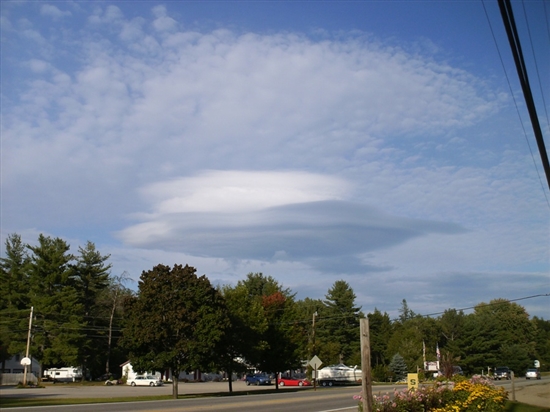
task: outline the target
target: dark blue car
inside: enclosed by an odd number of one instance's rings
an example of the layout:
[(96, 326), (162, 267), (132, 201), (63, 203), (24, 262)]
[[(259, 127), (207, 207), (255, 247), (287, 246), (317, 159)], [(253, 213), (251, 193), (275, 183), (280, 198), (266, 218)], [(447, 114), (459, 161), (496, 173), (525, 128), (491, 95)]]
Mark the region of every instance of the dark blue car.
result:
[(271, 381), (270, 377), (266, 374), (262, 373), (257, 373), (259, 374), (250, 375), (250, 374), (246, 376), (245, 381), (246, 381), (246, 385), (270, 385)]

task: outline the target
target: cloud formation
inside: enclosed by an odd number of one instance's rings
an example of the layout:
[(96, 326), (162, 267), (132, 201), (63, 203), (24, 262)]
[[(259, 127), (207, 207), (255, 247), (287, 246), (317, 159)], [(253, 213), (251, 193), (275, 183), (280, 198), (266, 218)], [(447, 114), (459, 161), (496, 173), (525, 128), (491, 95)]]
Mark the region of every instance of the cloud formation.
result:
[(470, 288), (458, 285), (460, 277), (497, 297), (515, 297), (505, 284), (515, 285), (518, 274), (533, 282), (549, 269), (547, 207), (529, 154), (521, 147), (510, 121), (510, 100), (503, 85), (495, 84), (494, 73), (477, 72), (475, 61), (460, 67), (438, 53), (432, 41), (389, 41), (361, 30), (313, 31), (274, 30), (256, 31), (218, 23), (206, 29), (173, 12), (175, 4), (144, 3), (131, 11), (123, 4), (78, 3), (34, 4), (3, 4), (2, 25), (2, 237), (11, 232), (30, 233), (43, 232), (84, 242), (91, 239), (113, 256), (115, 271), (130, 270), (134, 276), (158, 263), (189, 263), (220, 282), (234, 282), (251, 271), (263, 271), (296, 290), (321, 295), (340, 277), (350, 279), (363, 305), (381, 305), (391, 299), (398, 303), (411, 292), (419, 305), (461, 306), (460, 301), (475, 298)]

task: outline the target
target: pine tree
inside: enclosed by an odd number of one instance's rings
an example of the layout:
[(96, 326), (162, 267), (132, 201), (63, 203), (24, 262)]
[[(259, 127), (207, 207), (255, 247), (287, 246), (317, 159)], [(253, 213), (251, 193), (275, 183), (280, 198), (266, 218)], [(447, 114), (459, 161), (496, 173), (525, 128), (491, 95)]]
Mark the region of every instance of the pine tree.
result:
[[(332, 289), (329, 289), (324, 301), (325, 307), (322, 311), (319, 317), (319, 333), (321, 340), (321, 344), (330, 349), (330, 343), (333, 342), (333, 350), (337, 346), (339, 350), (337, 354), (332, 353), (332, 358), (327, 358), (326, 363), (346, 363), (352, 365), (360, 364), (361, 360), (360, 353), (360, 341), (359, 320), (364, 316), (359, 307), (355, 306), (355, 302), (356, 296), (349, 284), (342, 280), (334, 282)], [(330, 355), (325, 351), (325, 355)], [(337, 355), (337, 360), (333, 356)]]
[(393, 372), (396, 381), (406, 380), (408, 372), (408, 368), (406, 363), (403, 357), (398, 353), (393, 356), (389, 366), (389, 369)]
[(29, 258), (20, 235), (12, 234), (7, 237), (5, 244), (6, 248), (6, 258), (0, 258), (0, 296), (0, 316), (3, 321), (0, 325), (0, 362), (3, 362), (15, 354), (24, 353), (27, 332), (28, 318), (30, 307), (28, 288), (28, 268)]
[(74, 269), (73, 281), (82, 309), (84, 337), (81, 348), (81, 358), (84, 375), (89, 371), (98, 376), (104, 367), (104, 356), (97, 356), (98, 352), (104, 354), (108, 352), (107, 318), (98, 316), (105, 310), (100, 305), (99, 298), (109, 285), (109, 272), (111, 265), (106, 263), (110, 256), (102, 256), (93, 243), (88, 241), (84, 248), (79, 247), (79, 254), (76, 258)]
[(82, 306), (79, 302), (79, 298), (74, 285), (74, 270), (71, 264), (73, 257), (69, 252), (69, 246), (63, 239), (47, 237), (41, 234), (38, 240), (38, 246), (27, 246), (33, 252), (29, 266), (30, 296), (30, 303), (34, 308), (35, 319), (33, 323), (33, 331), (32, 352), (34, 357), (41, 361), (43, 366), (79, 366), (82, 361), (81, 349), (84, 336), (83, 329)]

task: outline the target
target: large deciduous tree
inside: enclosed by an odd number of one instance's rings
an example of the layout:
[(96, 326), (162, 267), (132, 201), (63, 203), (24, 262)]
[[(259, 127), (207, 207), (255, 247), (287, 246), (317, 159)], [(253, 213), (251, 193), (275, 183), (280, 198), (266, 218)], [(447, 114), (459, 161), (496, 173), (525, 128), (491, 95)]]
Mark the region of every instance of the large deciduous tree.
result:
[[(300, 365), (296, 335), (294, 305), (294, 296), (289, 289), (285, 289), (271, 276), (265, 276), (260, 273), (250, 273), (244, 281), (239, 281), (238, 286), (243, 285), (247, 289), (250, 296), (261, 304), (268, 325), (261, 338), (266, 344), (255, 356), (252, 362), (262, 371), (278, 373)], [(278, 383), (275, 388), (278, 389)]]
[(213, 363), (217, 344), (223, 337), (227, 323), (227, 316), (220, 293), (213, 288), (206, 276), (197, 277), (195, 267), (176, 265), (172, 268), (164, 265), (157, 265), (151, 270), (143, 272), (140, 278), (137, 296), (128, 300), (125, 310), (127, 317), (124, 332), (124, 346), (128, 349), (133, 366), (139, 371), (160, 370), (171, 370), (173, 378), (173, 397), (178, 398), (178, 376), (181, 371), (208, 367)]
[(268, 326), (263, 307), (258, 299), (250, 295), (248, 290), (242, 283), (234, 287), (226, 286), (221, 289), (228, 313), (229, 324), (225, 334), (219, 342), (218, 357), (217, 363), (228, 375), (229, 393), (233, 390), (231, 377), (234, 372), (244, 372), (255, 360), (260, 358), (261, 351), (265, 348), (266, 344), (262, 339)]

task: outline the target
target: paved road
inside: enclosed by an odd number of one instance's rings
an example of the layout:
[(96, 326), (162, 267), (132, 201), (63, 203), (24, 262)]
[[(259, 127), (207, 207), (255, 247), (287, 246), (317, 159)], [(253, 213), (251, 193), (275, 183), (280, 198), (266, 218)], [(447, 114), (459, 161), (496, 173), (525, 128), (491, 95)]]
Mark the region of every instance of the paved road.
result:
[[(276, 412), (349, 412), (357, 410), (357, 402), (352, 397), (360, 392), (360, 387), (348, 387), (318, 388), (316, 392), (311, 388), (283, 388), (277, 393), (264, 393), (267, 387), (245, 386), (244, 382), (234, 382), (234, 392), (244, 391), (250, 395), (155, 401), (126, 403), (112, 403), (98, 404), (24, 408), (25, 412), (50, 411), (72, 411), (85, 412), (101, 410), (107, 412), (138, 411), (152, 412), (157, 411), (172, 412), (179, 411), (184, 412), (217, 411), (240, 412), (244, 410), (258, 410), (265, 409)], [(110, 386), (50, 385), (43, 389), (20, 389), (0, 388), (0, 396), (60, 398), (115, 398), (127, 396), (171, 395), (171, 386), (153, 388), (146, 387)], [(228, 393), (228, 383), (209, 383), (180, 384), (180, 394), (198, 393)], [(528, 381), (518, 378), (514, 383), (516, 388), (526, 385), (546, 383), (547, 379), (542, 381)], [(373, 394), (381, 394), (394, 391), (392, 386), (374, 386)], [(510, 392), (511, 382), (495, 382), (502, 385)], [(20, 408), (2, 408), (3, 412), (21, 410)]]
[[(140, 402), (58, 406), (52, 407), (40, 407), (24, 408), (25, 412), (52, 411), (63, 411), (90, 412), (94, 411), (115, 412), (135, 411), (150, 412), (187, 412), (220, 411), (235, 412), (265, 410), (272, 412), (357, 412), (357, 402), (352, 397), (359, 392), (356, 388), (343, 387), (315, 391), (311, 390), (300, 390), (296, 391), (282, 390), (278, 393), (272, 393), (252, 392), (248, 396), (216, 397)], [(21, 412), (21, 408), (2, 408), (2, 412), (17, 411)]]

